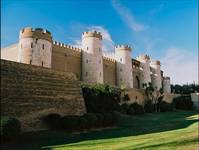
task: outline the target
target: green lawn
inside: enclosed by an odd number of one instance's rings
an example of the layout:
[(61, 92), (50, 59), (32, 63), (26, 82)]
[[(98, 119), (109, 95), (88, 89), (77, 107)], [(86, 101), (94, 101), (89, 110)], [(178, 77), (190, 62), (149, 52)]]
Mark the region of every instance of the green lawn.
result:
[(63, 132), (59, 132), (47, 131), (30, 133), (26, 135), (20, 139), (15, 143), (11, 143), (3, 147), (9, 149), (29, 150), (33, 149), (56, 150), (94, 150), (126, 150), (130, 149), (137, 150), (145, 150), (143, 149), (152, 150), (173, 150), (197, 150), (198, 144), (198, 117), (197, 112), (185, 111), (176, 111), (178, 112), (157, 113), (141, 115), (141, 116), (126, 117), (122, 117), (121, 121), (118, 128), (106, 129), (99, 131), (93, 131), (89, 133), (85, 133), (79, 134), (69, 135)]

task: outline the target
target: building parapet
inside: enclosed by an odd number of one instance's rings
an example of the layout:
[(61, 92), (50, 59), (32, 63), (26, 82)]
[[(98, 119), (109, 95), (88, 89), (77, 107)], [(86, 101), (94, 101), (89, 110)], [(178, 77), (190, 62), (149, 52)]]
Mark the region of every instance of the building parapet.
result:
[(83, 51), (82, 50), (81, 48), (74, 47), (74, 46), (62, 43), (61, 42), (53, 41), (53, 45), (54, 45), (61, 48), (66, 48), (79, 52)]
[(131, 47), (128, 45), (117, 45), (116, 44), (115, 49), (120, 50), (127, 50), (131, 51)]
[(82, 35), (83, 38), (88, 37), (96, 37), (100, 39), (101, 40), (102, 40), (102, 36), (100, 32), (94, 31), (86, 31), (88, 32), (83, 32)]

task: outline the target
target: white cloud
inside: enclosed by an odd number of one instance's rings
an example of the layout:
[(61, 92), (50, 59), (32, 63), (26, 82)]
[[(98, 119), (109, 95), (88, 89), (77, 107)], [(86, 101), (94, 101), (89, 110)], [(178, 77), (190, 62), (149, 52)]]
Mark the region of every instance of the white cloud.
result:
[(197, 55), (185, 50), (173, 47), (172, 47), (168, 49), (167, 48), (165, 56), (161, 58), (162, 66), (162, 70), (164, 71), (164, 75), (170, 76), (172, 84), (180, 84), (193, 83), (193, 81), (198, 82), (198, 60)]
[(115, 9), (122, 19), (132, 30), (137, 32), (140, 31), (146, 30), (149, 27), (145, 25), (136, 21), (134, 16), (133, 15), (129, 10), (128, 8), (123, 6), (119, 1), (120, 0), (112, 0), (111, 3), (112, 1), (112, 5), (114, 9)]

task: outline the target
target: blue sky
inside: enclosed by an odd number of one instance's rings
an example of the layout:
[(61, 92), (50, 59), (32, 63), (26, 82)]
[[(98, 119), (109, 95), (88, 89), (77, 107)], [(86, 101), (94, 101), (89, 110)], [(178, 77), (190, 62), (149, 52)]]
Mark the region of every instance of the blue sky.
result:
[(81, 38), (81, 33), (87, 30), (96, 30), (101, 31), (104, 37), (104, 51), (111, 52), (113, 51), (113, 45), (118, 44), (130, 44), (133, 48), (132, 57), (136, 57), (140, 54), (149, 54), (154, 59), (160, 60), (162, 63), (162, 68), (165, 72), (165, 75), (170, 75), (173, 83), (189, 83), (198, 81), (198, 68), (197, 64), (198, 58), (198, 0), (116, 0), (37, 0), (1, 0), (1, 48), (17, 42), (20, 29), (27, 26), (36, 27), (40, 27), (48, 29), (53, 35), (53, 39), (65, 43), (69, 43), (76, 46), (80, 46)]

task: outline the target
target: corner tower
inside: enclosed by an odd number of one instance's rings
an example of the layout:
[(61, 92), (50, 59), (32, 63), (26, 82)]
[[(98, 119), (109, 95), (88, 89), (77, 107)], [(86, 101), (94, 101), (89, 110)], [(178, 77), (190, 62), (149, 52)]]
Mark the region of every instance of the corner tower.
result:
[(117, 78), (117, 85), (119, 86), (123, 86), (127, 88), (133, 88), (133, 81), (132, 66), (131, 51), (131, 47), (127, 45), (119, 45), (115, 47), (115, 58), (117, 62), (117, 76), (116, 74)]
[(52, 37), (50, 32), (44, 29), (39, 28), (35, 28), (35, 29), (27, 27), (28, 28), (25, 28), (20, 31), (19, 40), (19, 52), (18, 61), (22, 63), (29, 64), (51, 68), (51, 64), (52, 46)]
[(92, 31), (88, 31), (90, 32), (84, 32), (82, 35), (82, 50), (83, 48), (82, 55), (82, 80), (89, 83), (103, 83), (103, 68), (102, 49), (102, 36), (100, 32)]
[(161, 78), (161, 74), (160, 65), (161, 67), (160, 61), (152, 61), (150, 64), (150, 65), (152, 69), (152, 76), (151, 74), (152, 79), (152, 83), (153, 87), (156, 87), (158, 91), (159, 90), (160, 90), (161, 87), (162, 89)]
[(141, 74), (141, 82), (142, 88), (146, 88), (142, 85), (145, 85), (151, 83), (151, 78), (150, 71), (151, 73), (150, 68), (150, 57), (147, 55), (141, 55), (137, 57), (137, 60), (141, 62), (140, 65), (140, 66), (143, 70)]
[(164, 77), (163, 80), (163, 89), (164, 93), (171, 93), (171, 91), (170, 78), (168, 77)]

